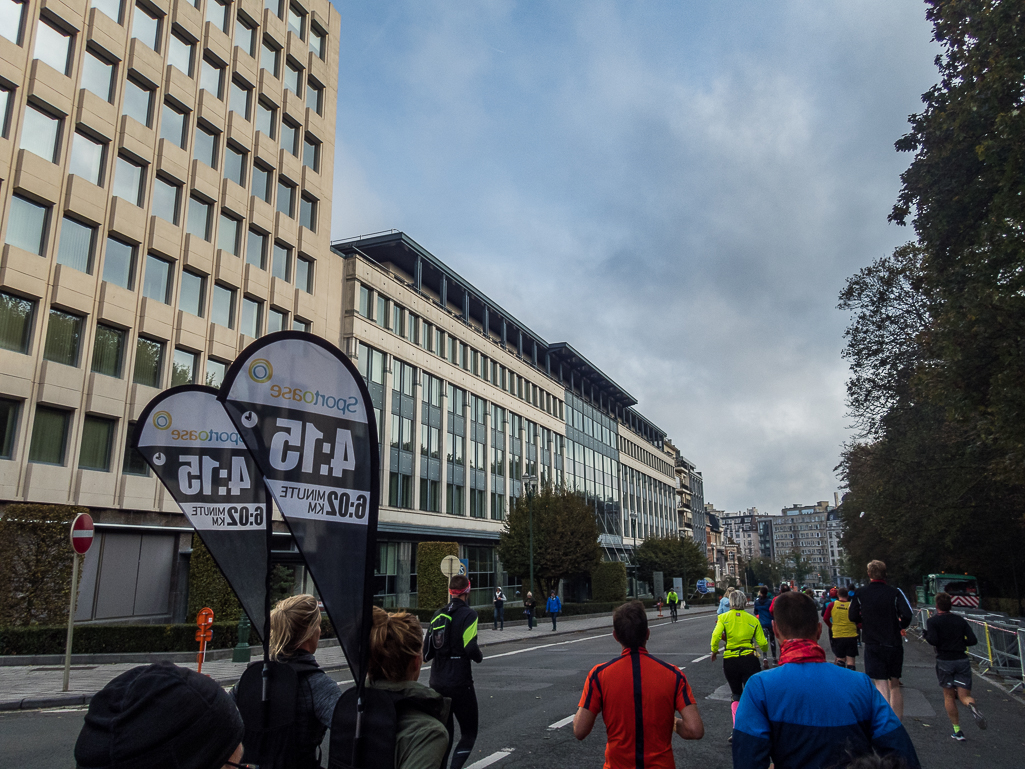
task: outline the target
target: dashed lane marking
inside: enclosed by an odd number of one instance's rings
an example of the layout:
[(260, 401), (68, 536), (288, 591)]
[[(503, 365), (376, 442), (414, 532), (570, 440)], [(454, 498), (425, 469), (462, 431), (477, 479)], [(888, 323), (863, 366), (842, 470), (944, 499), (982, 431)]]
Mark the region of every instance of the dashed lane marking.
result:
[(466, 769), (483, 769), (501, 760), (514, 752), (515, 748), (504, 748), (468, 766)]
[(707, 654), (705, 655), (692, 660), (691, 663), (692, 664), (702, 661), (711, 657), (711, 654)]
[(571, 715), (548, 726), (550, 730), (558, 729), (571, 723), (575, 716)]

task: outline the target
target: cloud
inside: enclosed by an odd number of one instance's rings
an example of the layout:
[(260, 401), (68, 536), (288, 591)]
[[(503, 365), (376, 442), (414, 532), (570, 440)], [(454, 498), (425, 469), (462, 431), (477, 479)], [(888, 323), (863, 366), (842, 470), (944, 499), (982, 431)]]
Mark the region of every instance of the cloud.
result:
[(832, 499), (839, 448), (845, 438), (842, 332), (847, 320), (834, 309), (845, 278), (910, 236), (885, 222), (907, 160), (892, 149), (932, 81), (934, 49), (922, 6), (878, 0), (851, 7), (808, 2), (702, 4), (582, 2), (547, 5), (503, 3), (409, 3), (392, 6), (387, 19), (376, 6), (347, 11), (342, 23), (355, 40), (374, 40), (369, 57), (340, 82), (339, 151), (345, 178), (336, 162), (336, 217), (353, 235), (387, 226), (403, 230), (546, 339), (571, 343), (640, 400), (639, 410), (667, 430), (684, 453), (704, 471), (706, 499), (725, 509), (777, 509), (790, 503)]

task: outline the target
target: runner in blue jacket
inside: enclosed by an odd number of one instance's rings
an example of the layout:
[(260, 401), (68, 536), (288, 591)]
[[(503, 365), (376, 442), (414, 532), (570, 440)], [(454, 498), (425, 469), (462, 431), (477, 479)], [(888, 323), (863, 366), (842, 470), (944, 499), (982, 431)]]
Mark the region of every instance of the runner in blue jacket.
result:
[(556, 625), (557, 615), (561, 612), (562, 606), (561, 601), (554, 590), (552, 590), (546, 604), (546, 610), (551, 615), (552, 623), (552, 630), (556, 631)]

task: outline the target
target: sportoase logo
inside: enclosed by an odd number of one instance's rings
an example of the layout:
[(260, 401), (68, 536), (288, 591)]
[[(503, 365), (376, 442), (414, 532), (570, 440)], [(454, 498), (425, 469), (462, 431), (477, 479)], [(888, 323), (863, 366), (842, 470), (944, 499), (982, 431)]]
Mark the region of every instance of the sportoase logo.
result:
[(261, 383), (265, 383), (271, 379), (273, 375), (273, 368), (270, 362), (265, 359), (255, 359), (250, 364), (248, 368), (248, 375), (254, 382)]
[(158, 430), (166, 430), (172, 425), (172, 416), (166, 411), (158, 411), (153, 414), (152, 423)]

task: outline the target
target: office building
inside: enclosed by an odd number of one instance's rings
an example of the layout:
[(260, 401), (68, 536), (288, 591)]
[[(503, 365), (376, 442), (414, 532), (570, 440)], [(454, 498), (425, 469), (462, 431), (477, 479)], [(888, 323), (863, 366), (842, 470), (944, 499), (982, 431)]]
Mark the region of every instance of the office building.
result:
[(825, 501), (821, 501), (813, 505), (794, 505), (782, 509), (780, 518), (773, 522), (773, 544), (776, 560), (784, 567), (784, 576), (788, 578), (793, 576), (792, 570), (788, 570), (787, 564), (792, 562), (797, 555), (811, 567), (803, 582), (813, 587), (821, 587), (831, 581), (827, 519), (834, 506)]

